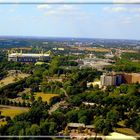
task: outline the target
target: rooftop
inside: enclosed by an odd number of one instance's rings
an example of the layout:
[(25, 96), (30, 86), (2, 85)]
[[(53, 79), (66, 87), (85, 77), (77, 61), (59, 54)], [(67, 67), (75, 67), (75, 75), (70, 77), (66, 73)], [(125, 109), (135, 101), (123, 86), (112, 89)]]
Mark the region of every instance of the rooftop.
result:
[(39, 57), (46, 56), (50, 56), (50, 54), (35, 54), (27, 53), (29, 54), (19, 53), (12, 53), (7, 56), (12, 57)]

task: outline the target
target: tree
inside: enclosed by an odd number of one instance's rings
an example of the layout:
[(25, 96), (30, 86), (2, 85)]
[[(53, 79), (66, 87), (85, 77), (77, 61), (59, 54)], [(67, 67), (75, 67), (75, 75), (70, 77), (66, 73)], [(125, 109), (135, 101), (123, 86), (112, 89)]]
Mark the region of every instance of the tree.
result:
[(134, 123), (133, 128), (138, 134), (140, 131), (140, 116)]
[(31, 102), (34, 102), (35, 100), (35, 98), (32, 94), (30, 98)]
[(26, 93), (23, 93), (21, 97), (23, 98), (21, 99), (26, 99)]
[(57, 74), (57, 73), (59, 66), (59, 57), (54, 57), (51, 62), (50, 64), (49, 71), (49, 72), (51, 75), (56, 74)]
[(78, 116), (77, 112), (78, 114), (77, 110), (72, 110), (66, 113), (66, 117), (68, 122), (77, 122), (78, 121), (78, 117), (77, 114)]
[(50, 122), (49, 131), (50, 136), (51, 135), (55, 135), (57, 131), (57, 124), (54, 122)]
[(61, 101), (61, 98), (59, 96), (55, 96), (51, 98), (49, 104), (51, 106), (55, 104), (56, 103)]
[(95, 130), (97, 133), (100, 132), (102, 132), (104, 128), (104, 119), (100, 118), (97, 117), (94, 122)]
[(108, 118), (111, 122), (111, 125), (114, 126), (116, 125), (118, 120), (119, 120), (119, 112), (115, 110), (110, 110), (107, 114), (107, 120)]
[(43, 122), (41, 122), (40, 127), (41, 131), (41, 135), (48, 135), (49, 131), (49, 129), (50, 123), (47, 121)]
[(82, 116), (79, 120), (79, 123), (82, 123), (87, 124), (88, 122), (88, 118), (86, 116)]
[(32, 135), (40, 135), (41, 133), (40, 128), (37, 124), (33, 124), (30, 129), (31, 136)]

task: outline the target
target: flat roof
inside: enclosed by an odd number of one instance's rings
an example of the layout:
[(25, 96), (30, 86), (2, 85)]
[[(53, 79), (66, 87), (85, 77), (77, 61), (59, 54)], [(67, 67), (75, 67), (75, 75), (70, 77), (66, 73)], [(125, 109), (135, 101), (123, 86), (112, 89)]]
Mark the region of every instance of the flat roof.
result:
[(85, 124), (81, 123), (68, 123), (68, 127), (77, 127), (75, 128), (80, 127), (85, 127)]
[(35, 54), (31, 53), (33, 54), (29, 53), (25, 54), (26, 53), (14, 53), (7, 55), (10, 57), (37, 57), (46, 56), (46, 57), (51, 55), (49, 54)]

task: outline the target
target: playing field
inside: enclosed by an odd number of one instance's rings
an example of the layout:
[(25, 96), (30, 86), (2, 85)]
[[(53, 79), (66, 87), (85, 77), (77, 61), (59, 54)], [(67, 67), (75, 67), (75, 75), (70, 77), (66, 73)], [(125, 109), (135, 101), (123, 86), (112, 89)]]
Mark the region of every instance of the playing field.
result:
[(19, 74), (16, 75), (18, 76), (9, 76), (1, 80), (0, 81), (0, 87), (2, 87), (9, 84), (13, 83), (19, 80), (29, 76), (29, 74), (21, 73)]
[(34, 95), (36, 100), (39, 98), (37, 97), (41, 97), (43, 99), (41, 100), (45, 102), (46, 100), (48, 104), (50, 100), (50, 99), (55, 96), (59, 96), (59, 94), (50, 94), (39, 92)]
[(26, 112), (30, 109), (28, 108), (22, 107), (18, 107), (10, 106), (0, 105), (0, 107), (1, 115), (6, 116), (10, 116), (12, 118), (19, 114)]

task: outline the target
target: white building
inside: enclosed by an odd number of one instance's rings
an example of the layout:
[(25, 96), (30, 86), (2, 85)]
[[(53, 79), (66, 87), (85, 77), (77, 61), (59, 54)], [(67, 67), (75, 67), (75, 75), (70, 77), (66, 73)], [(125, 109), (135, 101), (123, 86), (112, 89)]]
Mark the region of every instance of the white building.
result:
[(30, 62), (45, 61), (49, 61), (50, 59), (50, 54), (42, 54), (44, 53), (38, 54), (31, 54), (17, 53), (10, 53), (12, 54), (8, 54), (8, 61), (24, 62)]

